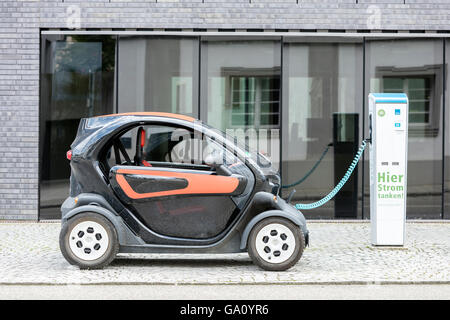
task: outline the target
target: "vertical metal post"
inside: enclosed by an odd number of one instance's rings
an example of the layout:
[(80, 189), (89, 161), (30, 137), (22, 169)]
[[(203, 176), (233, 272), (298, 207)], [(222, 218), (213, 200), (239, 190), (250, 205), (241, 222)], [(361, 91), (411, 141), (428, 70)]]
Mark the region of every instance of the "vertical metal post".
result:
[(446, 106), (446, 98), (445, 100), (446, 92), (446, 39), (442, 37), (443, 45), (443, 69), (442, 73), (443, 79), (442, 84), (443, 82), (442, 107), (442, 115), (443, 113), (442, 122), (442, 130), (443, 134), (442, 149), (442, 171), (441, 176), (442, 182), (441, 180), (442, 185), (441, 206), (441, 219), (444, 219), (445, 201), (445, 146), (446, 138), (445, 140), (446, 135), (445, 128), (445, 120), (446, 112), (445, 114)]
[(282, 152), (283, 146), (283, 100), (283, 70), (284, 66), (283, 65), (284, 43), (284, 37), (281, 37), (280, 42), (280, 82), (279, 105), (279, 144), (280, 142), (279, 151), (279, 162), (280, 186), (280, 190), (281, 192), (282, 178), (282, 172), (283, 156)]
[[(365, 37), (363, 37), (363, 54), (362, 61), (363, 69), (362, 67), (363, 76), (362, 89), (363, 93), (362, 98), (362, 135), (364, 138), (365, 132), (365, 125), (366, 121), (365, 110), (365, 101), (366, 97), (365, 86), (366, 78), (365, 65), (365, 61), (366, 49), (365, 51), (366, 44)], [(361, 219), (363, 220), (365, 216), (364, 207), (364, 202), (365, 204), (364, 198), (365, 194), (364, 190), (365, 186), (365, 153), (363, 153), (362, 156), (362, 171), (361, 178), (362, 176), (361, 184), (362, 182), (361, 195)]]
[(201, 119), (201, 36), (198, 36), (198, 85), (197, 92), (198, 96), (197, 101), (197, 106), (198, 110), (197, 111), (198, 119), (203, 121), (203, 119)]
[(115, 71), (114, 80), (115, 78), (114, 93), (115, 97), (114, 98), (114, 103), (115, 105), (113, 109), (114, 109), (116, 113), (119, 113), (118, 97), (118, 93), (119, 87), (118, 88), (119, 76), (118, 78), (119, 70), (119, 40), (120, 36), (116, 34), (115, 55), (115, 64), (114, 73)]

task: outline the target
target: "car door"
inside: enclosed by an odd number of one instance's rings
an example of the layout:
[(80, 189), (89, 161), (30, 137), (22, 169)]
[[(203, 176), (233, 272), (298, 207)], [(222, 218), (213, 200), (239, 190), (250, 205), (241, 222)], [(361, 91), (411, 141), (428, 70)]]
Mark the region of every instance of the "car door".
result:
[[(247, 178), (241, 174), (235, 174), (226, 170), (218, 170), (205, 164), (203, 159), (210, 152), (217, 152), (217, 146), (211, 147), (211, 141), (204, 142), (202, 138), (196, 138), (192, 131), (186, 130), (180, 135), (179, 128), (150, 125), (138, 130), (139, 134), (136, 138), (136, 150), (143, 153), (143, 159), (132, 165), (115, 165), (110, 170), (110, 182), (114, 191), (122, 202), (150, 229), (160, 234), (173, 237), (203, 239), (216, 236), (228, 226), (231, 221), (241, 210), (233, 199), (247, 190)], [(141, 136), (145, 131), (145, 139)], [(143, 145), (139, 151), (139, 143)]]

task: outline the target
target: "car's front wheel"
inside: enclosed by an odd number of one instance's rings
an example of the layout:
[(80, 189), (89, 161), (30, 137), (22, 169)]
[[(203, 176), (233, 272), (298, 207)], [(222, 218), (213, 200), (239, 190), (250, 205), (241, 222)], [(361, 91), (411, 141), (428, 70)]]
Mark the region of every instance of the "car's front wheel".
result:
[(303, 233), (300, 228), (289, 220), (277, 217), (271, 217), (263, 220), (256, 224), (250, 233), (248, 241), (248, 252), (254, 263), (264, 269), (271, 271), (284, 271), (295, 265), (302, 255), (305, 245), (305, 241)]
[(60, 235), (60, 248), (63, 255), (70, 264), (76, 265), (82, 269), (98, 269), (106, 266), (113, 261), (119, 250), (119, 245), (116, 231), (112, 223), (104, 217), (98, 214), (90, 212), (86, 212), (77, 215), (66, 222), (62, 227)]

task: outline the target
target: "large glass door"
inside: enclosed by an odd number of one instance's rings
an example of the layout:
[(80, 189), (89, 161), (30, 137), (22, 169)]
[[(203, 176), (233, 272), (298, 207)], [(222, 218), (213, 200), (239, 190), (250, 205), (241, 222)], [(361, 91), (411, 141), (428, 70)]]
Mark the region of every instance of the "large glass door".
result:
[(69, 193), (69, 185), (70, 169), (69, 162), (66, 158), (66, 153), (75, 137), (80, 118), (106, 114), (114, 112), (115, 68), (115, 52), (116, 42), (114, 36), (42, 35), (41, 63), (40, 126), (40, 219), (60, 219), (60, 206)]
[[(363, 47), (361, 38), (349, 38), (345, 39), (327, 38), (314, 39), (303, 37), (284, 38), (283, 59), (283, 126), (282, 169), (283, 195), (287, 196), (294, 188), (293, 202), (311, 203), (318, 200), (328, 194), (344, 175), (354, 156), (361, 140), (363, 118), (362, 113)], [(354, 218), (361, 217), (358, 200), (361, 190), (357, 169), (345, 186), (337, 196), (323, 206), (308, 212), (309, 217), (325, 219), (334, 218)]]
[[(409, 99), (408, 157), (407, 214), (407, 218), (424, 218), (435, 219), (441, 217), (442, 209), (442, 162), (443, 132), (442, 128), (443, 98), (443, 39), (368, 39), (366, 43), (366, 97), (369, 92), (403, 92), (407, 94)], [(365, 206), (366, 217), (369, 217), (369, 182), (366, 178), (365, 185), (367, 199)], [(368, 178), (368, 162), (366, 174)]]
[(281, 43), (280, 38), (266, 38), (262, 40), (247, 38), (203, 37), (201, 44), (201, 119), (214, 127), (227, 132), (231, 136), (245, 143), (252, 149), (257, 150), (270, 158), (275, 168), (279, 168), (280, 162), (280, 125), (281, 59)]
[(187, 115), (198, 118), (198, 73), (199, 53), (198, 37), (120, 36), (119, 41), (118, 68), (118, 112), (150, 111), (168, 112)]

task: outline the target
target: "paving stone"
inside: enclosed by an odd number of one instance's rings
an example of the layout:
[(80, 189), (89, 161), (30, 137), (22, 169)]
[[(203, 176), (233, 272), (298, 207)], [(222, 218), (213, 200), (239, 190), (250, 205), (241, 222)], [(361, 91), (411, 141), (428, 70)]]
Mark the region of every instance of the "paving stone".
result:
[(90, 284), (109, 283), (188, 284), (227, 284), (296, 283), (300, 284), (327, 283), (450, 283), (450, 223), (407, 223), (406, 232), (407, 238), (405, 248), (372, 247), (369, 242), (370, 230), (370, 223), (330, 223), (310, 222), (309, 227), (311, 234), (311, 246), (306, 249), (302, 258), (294, 267), (284, 272), (270, 272), (262, 270), (253, 264), (247, 254), (191, 254), (187, 255), (173, 254), (122, 254), (109, 266), (102, 270), (81, 270), (68, 264), (60, 252), (58, 242), (60, 223), (0, 223), (0, 283)]

